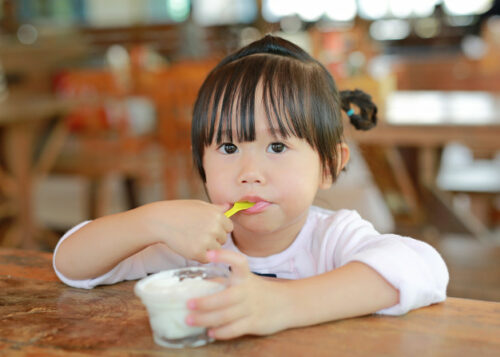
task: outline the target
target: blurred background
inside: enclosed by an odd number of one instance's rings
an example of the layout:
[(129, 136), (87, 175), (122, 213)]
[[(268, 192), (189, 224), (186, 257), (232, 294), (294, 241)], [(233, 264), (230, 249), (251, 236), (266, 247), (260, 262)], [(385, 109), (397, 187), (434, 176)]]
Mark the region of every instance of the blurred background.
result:
[(369, 132), (355, 132), (346, 119), (345, 137), (352, 150), (351, 162), (332, 189), (318, 193), (316, 204), (332, 209), (345, 208), (356, 209), (381, 232), (394, 232), (426, 241), (438, 249), (449, 266), (451, 277), (448, 295), (500, 301), (500, 0), (351, 0), (333, 1), (311, 0), (0, 0), (0, 247), (52, 250), (63, 232), (79, 222), (162, 199), (205, 198), (204, 188), (192, 166), (190, 152), (190, 123), (192, 107), (199, 87), (210, 69), (227, 54), (270, 32), (299, 44), (327, 67), (342, 90), (359, 88), (371, 94), (379, 108), (379, 125)]

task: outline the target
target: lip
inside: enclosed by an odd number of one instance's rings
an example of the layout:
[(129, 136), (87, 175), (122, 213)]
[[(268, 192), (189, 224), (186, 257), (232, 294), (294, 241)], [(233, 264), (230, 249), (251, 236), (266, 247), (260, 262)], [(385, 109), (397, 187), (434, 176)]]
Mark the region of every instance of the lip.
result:
[(240, 199), (242, 201), (254, 202), (256, 204), (255, 205), (245, 210), (241, 211), (241, 213), (246, 214), (254, 214), (262, 212), (268, 208), (271, 204), (269, 201), (267, 201), (260, 197), (256, 196), (245, 196)]

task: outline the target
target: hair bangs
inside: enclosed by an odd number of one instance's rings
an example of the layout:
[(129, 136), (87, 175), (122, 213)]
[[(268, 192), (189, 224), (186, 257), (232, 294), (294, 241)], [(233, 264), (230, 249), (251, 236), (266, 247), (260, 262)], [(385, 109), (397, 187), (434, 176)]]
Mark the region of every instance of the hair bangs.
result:
[[(307, 126), (308, 120), (308, 110), (309, 104), (307, 100), (310, 97), (304, 93), (308, 92), (308, 83), (303, 75), (305, 69), (303, 64), (296, 61), (292, 61), (286, 58), (279, 58), (275, 61), (274, 66), (268, 68), (267, 75), (263, 76), (262, 81), (263, 95), (262, 99), (269, 123), (273, 135), (284, 137), (293, 136), (307, 140), (312, 146), (312, 140), (311, 131)], [(280, 133), (273, 133), (276, 129)]]
[[(224, 141), (251, 141), (255, 141), (255, 107), (257, 101), (262, 100), (272, 135), (285, 138), (289, 136), (295, 136), (306, 139), (311, 145), (313, 141), (306, 120), (308, 103), (306, 103), (307, 96), (302, 92), (307, 91), (308, 82), (304, 75), (297, 76), (297, 72), (303, 72), (303, 67), (298, 71), (294, 67), (303, 65), (284, 57), (273, 55), (253, 55), (219, 69), (211, 89), (210, 108), (207, 112), (206, 123), (204, 130), (204, 145), (209, 145), (214, 141), (219, 144)], [(260, 68), (260, 73), (254, 69)]]

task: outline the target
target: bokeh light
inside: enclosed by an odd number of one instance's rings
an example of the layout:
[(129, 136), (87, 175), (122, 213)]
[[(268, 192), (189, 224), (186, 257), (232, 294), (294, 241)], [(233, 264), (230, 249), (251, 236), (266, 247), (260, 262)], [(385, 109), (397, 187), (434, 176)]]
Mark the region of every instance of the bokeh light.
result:
[(30, 24), (24, 24), (19, 27), (19, 28), (17, 32), (17, 37), (20, 43), (24, 44), (25, 45), (31, 45), (35, 43), (37, 41), (38, 37), (38, 32), (36, 28), (32, 25)]

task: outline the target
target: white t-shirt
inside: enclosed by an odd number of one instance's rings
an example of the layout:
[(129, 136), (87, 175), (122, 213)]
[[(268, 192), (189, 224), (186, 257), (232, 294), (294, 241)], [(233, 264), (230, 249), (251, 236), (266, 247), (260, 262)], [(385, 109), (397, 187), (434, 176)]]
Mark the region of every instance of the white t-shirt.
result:
[[(411, 238), (390, 234), (380, 234), (373, 228), (372, 224), (362, 219), (356, 211), (346, 210), (332, 211), (313, 206), (301, 231), (293, 243), (285, 250), (277, 254), (266, 257), (247, 257), (250, 270), (258, 274), (272, 274), (284, 279), (301, 279), (321, 274), (335, 269), (353, 261), (363, 262), (375, 270), (400, 292), (400, 304), (379, 311), (379, 313), (394, 315), (404, 314), (410, 310), (445, 300), (449, 277), (447, 267), (438, 252), (428, 244)], [(54, 256), (54, 269), (58, 277), (65, 283), (74, 287), (89, 289), (101, 284), (113, 284), (121, 281), (138, 279), (159, 271), (174, 268), (201, 265), (198, 262), (186, 259), (170, 250), (165, 244), (159, 243), (148, 247), (124, 260), (108, 272), (96, 278), (85, 280), (71, 280), (60, 273), (55, 264), (55, 258), (59, 246), (63, 240), (89, 222), (88, 221), (75, 226), (62, 237), (55, 249)], [(229, 235), (223, 248), (241, 253)]]

